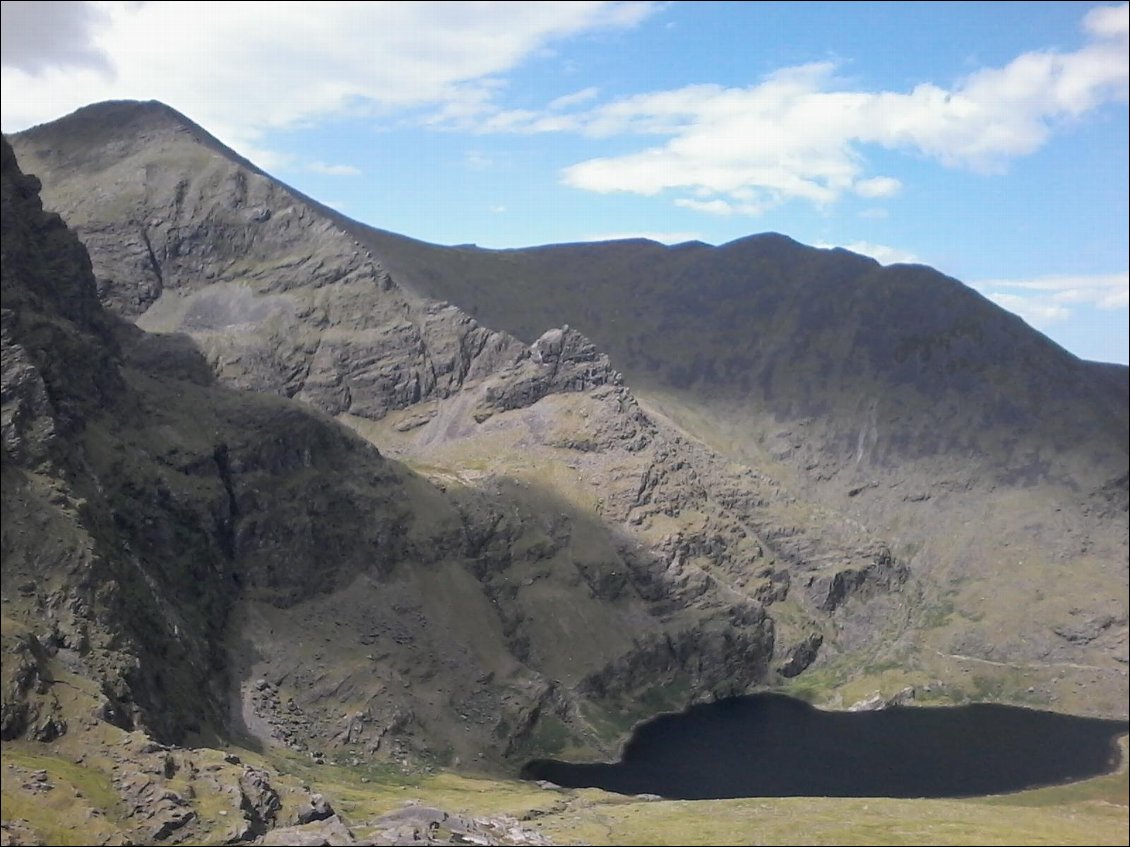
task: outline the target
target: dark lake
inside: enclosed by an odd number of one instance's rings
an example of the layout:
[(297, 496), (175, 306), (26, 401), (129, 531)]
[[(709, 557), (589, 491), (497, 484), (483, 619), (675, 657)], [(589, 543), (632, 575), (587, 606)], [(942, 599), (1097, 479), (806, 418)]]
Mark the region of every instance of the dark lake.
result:
[(594, 787), (625, 794), (649, 793), (676, 799), (713, 799), (766, 796), (919, 797), (959, 797), (1001, 793), (1081, 779), (1113, 771), (1119, 763), (1118, 735), (1128, 732), (1127, 721), (1072, 716), (994, 704), (979, 704), (956, 707), (898, 707), (866, 712), (821, 711), (802, 701), (780, 695), (760, 694), (695, 706), (682, 713), (661, 716), (638, 727), (617, 764), (576, 764), (540, 759), (526, 764), (521, 776), (569, 787)]

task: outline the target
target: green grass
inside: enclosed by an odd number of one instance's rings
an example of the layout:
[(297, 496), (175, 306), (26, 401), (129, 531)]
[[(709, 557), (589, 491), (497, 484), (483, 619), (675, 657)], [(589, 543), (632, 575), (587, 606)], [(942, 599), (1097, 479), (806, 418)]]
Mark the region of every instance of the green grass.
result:
[[(1124, 763), (1118, 772), (1077, 783), (985, 798), (926, 800), (875, 798), (753, 798), (707, 801), (647, 801), (591, 789), (546, 791), (531, 783), (451, 772), (408, 771), (388, 764), (315, 763), (305, 756), (285, 750), (236, 751), (247, 764), (268, 768), (284, 802), (283, 818), (295, 812), (307, 786), (325, 795), (360, 838), (373, 833), (371, 821), (412, 801), (471, 816), (509, 815), (560, 843), (663, 845), (736, 844), (795, 845), (1104, 845), (1127, 844), (1127, 738), (1120, 740)], [(14, 741), (3, 748), (3, 821), (24, 820), (45, 843), (65, 845), (92, 843), (126, 830), (129, 823), (108, 775), (108, 766), (93, 747), (82, 765), (68, 759), (55, 746)], [(206, 789), (197, 779), (191, 801), (202, 821), (201, 843), (221, 843), (238, 818), (229, 795)], [(55, 790), (36, 794), (21, 790), (17, 773), (46, 770)], [(186, 751), (203, 769), (220, 758), (219, 750)], [(185, 771), (168, 781), (170, 787), (184, 794)], [(240, 766), (232, 766), (227, 778), (233, 781)]]
[[(2, 755), (4, 776), (0, 792), (3, 821), (23, 820), (40, 835), (45, 843), (56, 845), (78, 845), (98, 843), (101, 836), (120, 831), (125, 825), (126, 813), (108, 775), (96, 766), (82, 765), (47, 752), (37, 752), (37, 746), (46, 751), (51, 747), (6, 741)], [(33, 793), (22, 788), (27, 776), (24, 771), (46, 771), (51, 790)]]

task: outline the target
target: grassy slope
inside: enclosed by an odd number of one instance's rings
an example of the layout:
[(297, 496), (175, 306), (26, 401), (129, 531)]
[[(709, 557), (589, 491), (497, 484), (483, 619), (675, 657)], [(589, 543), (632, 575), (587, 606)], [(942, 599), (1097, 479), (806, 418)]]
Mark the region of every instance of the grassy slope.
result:
[[(296, 754), (235, 750), (246, 763), (268, 769), (284, 800), (283, 816), (294, 813), (304, 783), (324, 794), (360, 838), (372, 833), (371, 821), (412, 801), (472, 816), (512, 816), (559, 843), (704, 845), (719, 844), (1085, 845), (1126, 845), (1128, 820), (1126, 738), (1122, 738), (1123, 764), (1120, 772), (1074, 784), (986, 798), (951, 800), (899, 800), (880, 798), (757, 798), (717, 801), (659, 801), (613, 795), (596, 790), (545, 790), (531, 784), (446, 772), (400, 772), (386, 766), (318, 765)], [(4, 746), (3, 823), (22, 822), (49, 844), (83, 844), (114, 837), (130, 824), (130, 811), (118, 800), (111, 783), (121, 769), (119, 751), (138, 740), (102, 724), (54, 745), (20, 742)], [(235, 778), (241, 768), (223, 762), (220, 751), (185, 750), (211, 780), (179, 774), (164, 782), (183, 793), (190, 780), (196, 793), (189, 802), (201, 819), (201, 843), (220, 844), (229, 836), (239, 802), (221, 789), (222, 777)], [(34, 794), (19, 787), (29, 771), (44, 769), (55, 789)]]

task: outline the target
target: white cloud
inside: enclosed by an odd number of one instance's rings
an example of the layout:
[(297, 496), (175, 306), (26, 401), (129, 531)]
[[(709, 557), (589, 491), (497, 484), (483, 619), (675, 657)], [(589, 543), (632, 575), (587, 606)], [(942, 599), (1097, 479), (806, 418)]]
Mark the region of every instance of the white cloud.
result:
[(1130, 305), (1130, 272), (1108, 274), (1086, 275), (1055, 275), (1022, 279), (990, 279), (973, 282), (969, 284), (999, 303), (999, 298), (1020, 298), (1032, 303), (1041, 303), (1049, 309), (1061, 309), (1068, 305), (1086, 305), (1105, 310), (1125, 309)]
[(551, 111), (557, 111), (566, 109), (594, 99), (599, 95), (599, 89), (595, 87), (587, 87), (587, 88), (559, 97), (549, 103), (546, 108)]
[(669, 245), (704, 240), (702, 233), (686, 231), (667, 232), (653, 231), (634, 231), (585, 235), (580, 239), (584, 241), (609, 241), (633, 239), (645, 239)]
[(324, 175), (335, 176), (360, 176), (363, 172), (358, 168), (352, 165), (340, 164), (330, 164), (319, 161), (315, 161), (307, 164), (307, 170)]
[(708, 200), (700, 200), (692, 198), (678, 198), (674, 200), (674, 205), (696, 211), (722, 216), (728, 216), (736, 214), (754, 215), (760, 213), (761, 209), (756, 203), (748, 202), (733, 203), (719, 198)]
[(754, 214), (786, 201), (801, 198), (822, 207), (849, 192), (868, 198), (891, 196), (902, 187), (897, 178), (867, 174), (864, 150), (871, 145), (930, 157), (948, 166), (988, 173), (1002, 171), (1011, 159), (1038, 150), (1058, 126), (1108, 102), (1126, 100), (1130, 68), (1127, 38), (1127, 4), (1093, 10), (1083, 21), (1090, 40), (1075, 52), (1043, 51), (1025, 53), (1003, 67), (979, 70), (948, 89), (926, 82), (906, 92), (849, 90), (837, 79), (835, 64), (823, 62), (782, 69), (746, 89), (698, 85), (622, 98), (571, 118), (569, 125), (546, 126), (535, 114), (512, 115), (507, 129), (530, 132), (573, 128), (598, 138), (615, 135), (666, 136), (667, 141), (623, 155), (582, 161), (563, 170), (563, 183), (594, 192), (627, 192), (650, 196), (668, 192), (691, 192), (695, 199), (677, 198), (676, 205), (715, 214)]
[(840, 247), (855, 253), (872, 257), (884, 265), (903, 263), (920, 263), (921, 259), (913, 253), (895, 247), (863, 241), (855, 241), (838, 245), (825, 242), (819, 243), (814, 246), (826, 249)]
[(1099, 7), (1090, 10), (1084, 17), (1084, 28), (1093, 35), (1104, 38), (1126, 38), (1130, 30), (1130, 6), (1124, 3), (1120, 5)]
[[(490, 102), (500, 86), (496, 78), (555, 41), (598, 29), (632, 27), (656, 9), (648, 2), (431, 3), (355, 2), (286, 3), (151, 3), (117, 2), (72, 6), (59, 20), (89, 17), (71, 27), (67, 42), (46, 44), (32, 39), (36, 14), (11, 15), (5, 1), (4, 58), (0, 79), (3, 130), (14, 131), (60, 116), (88, 103), (109, 99), (157, 99), (174, 106), (245, 154), (268, 129), (292, 127), (335, 116), (377, 114), (426, 106), (453, 117), (493, 111)], [(46, 3), (33, 9), (39, 16), (54, 15), (58, 4)], [(26, 42), (32, 46), (20, 53), (13, 46)]]
[(902, 184), (899, 180), (889, 177), (879, 177), (860, 180), (854, 184), (853, 189), (857, 195), (867, 198), (881, 198), (894, 196), (901, 190)]
[(1064, 322), (1074, 317), (1074, 307), (1087, 306), (1107, 311), (1126, 309), (1130, 304), (1130, 273), (1123, 273), (1088, 275), (1056, 275), (1019, 279), (990, 279), (973, 282), (969, 284), (1001, 306), (1017, 314), (1034, 327), (1041, 330), (1052, 325)]

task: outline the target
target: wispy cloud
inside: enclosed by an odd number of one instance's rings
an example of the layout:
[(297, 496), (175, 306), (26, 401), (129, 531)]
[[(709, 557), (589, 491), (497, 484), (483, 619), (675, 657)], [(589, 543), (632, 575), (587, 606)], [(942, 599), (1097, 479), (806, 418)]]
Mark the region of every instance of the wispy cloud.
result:
[(473, 170), (479, 171), (488, 169), (493, 166), (494, 162), (492, 158), (483, 152), (476, 150), (469, 150), (464, 155), (463, 161), (466, 166)]
[(972, 282), (972, 286), (1000, 305), (1019, 314), (1037, 328), (1068, 319), (1074, 307), (1088, 306), (1108, 311), (1128, 308), (1130, 304), (1130, 272), (1088, 275), (1058, 275), (1021, 279), (991, 279)]
[(1003, 308), (1021, 317), (1032, 327), (1043, 330), (1052, 325), (1066, 321), (1071, 315), (1071, 310), (1063, 306), (1038, 298), (1028, 297), (1000, 292), (995, 292), (987, 295), (991, 300)]
[(855, 253), (871, 257), (885, 265), (901, 263), (918, 263), (922, 260), (912, 252), (891, 246), (863, 241), (854, 241), (843, 244), (834, 244), (826, 242), (819, 243), (814, 246), (826, 249), (837, 247), (841, 247)]
[(358, 176), (362, 175), (362, 170), (352, 165), (342, 164), (330, 164), (320, 161), (313, 161), (306, 166), (306, 169), (312, 172), (332, 176)]
[(745, 89), (703, 84), (627, 97), (548, 124), (541, 115), (510, 113), (505, 122), (508, 130), (534, 132), (570, 129), (593, 136), (665, 136), (668, 140), (622, 155), (589, 159), (564, 169), (563, 182), (593, 192), (624, 192), (650, 196), (673, 193), (676, 205), (713, 214), (756, 214), (783, 202), (799, 199), (823, 206), (850, 192), (866, 198), (888, 197), (900, 191), (901, 181), (887, 174), (868, 174), (864, 150), (870, 145), (932, 158), (945, 166), (992, 174), (1004, 170), (1011, 159), (1037, 151), (1057, 128), (1110, 101), (1125, 101), (1130, 77), (1128, 4), (1092, 9), (1081, 22), (1088, 43), (1072, 52), (1050, 50), (1025, 53), (1003, 67), (981, 69), (948, 88), (927, 82), (905, 92), (852, 90), (839, 79), (835, 63), (823, 62), (781, 69)]
[(546, 108), (550, 111), (557, 111), (570, 108), (595, 99), (599, 94), (599, 89), (595, 87), (587, 87), (587, 88), (559, 97), (550, 102)]
[(1018, 279), (989, 279), (976, 281), (969, 284), (1000, 306), (1017, 314), (1033, 327), (1041, 330), (1069, 321), (1078, 307), (1083, 306), (1108, 311), (1127, 309), (1130, 304), (1130, 272), (1090, 275), (1057, 275)]
[(889, 177), (876, 177), (857, 180), (852, 188), (857, 195), (867, 198), (882, 198), (894, 196), (901, 190), (902, 184), (899, 180)]
[(691, 198), (679, 198), (674, 201), (675, 206), (714, 215), (727, 216), (738, 214), (756, 215), (763, 210), (754, 204), (746, 202), (732, 202), (728, 200), (717, 198), (706, 200), (702, 200)]
[(374, 115), (426, 107), (453, 115), (497, 111), (489, 105), (499, 88), (498, 77), (559, 40), (593, 31), (631, 28), (659, 8), (650, 2), (457, 3), (433, 2), (210, 3), (206, 8), (194, 3), (38, 3), (30, 10), (23, 3), (3, 3), (2, 115), (5, 132), (55, 118), (88, 103), (109, 99), (158, 99), (173, 105), (245, 154), (267, 131), (340, 116)]

